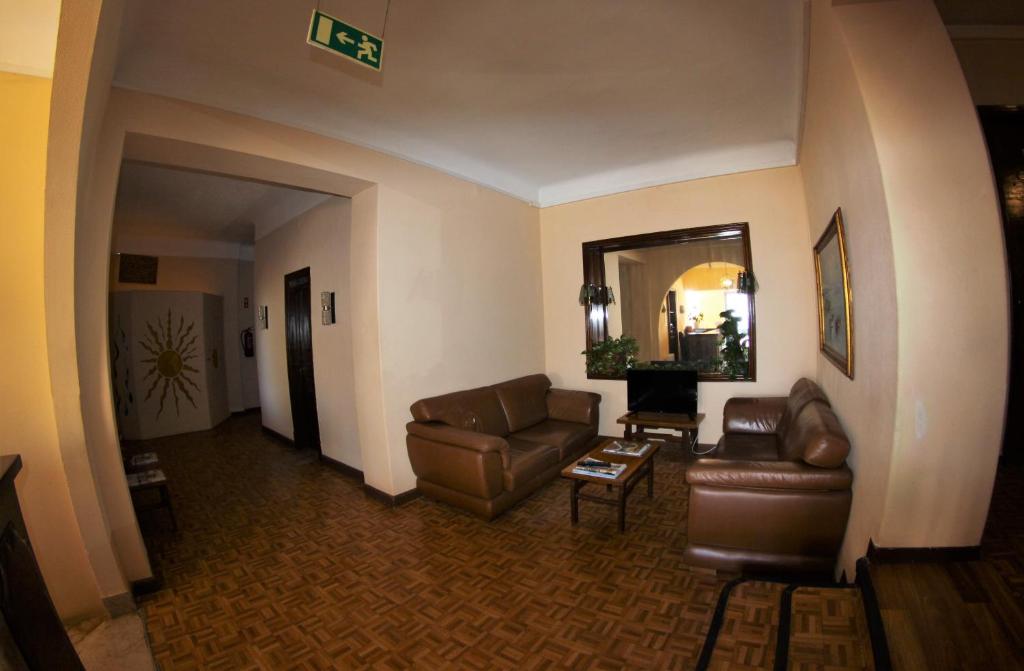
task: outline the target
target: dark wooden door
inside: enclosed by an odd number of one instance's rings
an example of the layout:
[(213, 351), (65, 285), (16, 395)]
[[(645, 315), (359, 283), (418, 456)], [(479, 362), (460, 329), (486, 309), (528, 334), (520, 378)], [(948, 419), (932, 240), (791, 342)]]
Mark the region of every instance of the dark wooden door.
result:
[(53, 605), (39, 569), (30, 543), (17, 496), (14, 480), (21, 468), (21, 456), (10, 455), (0, 457), (0, 558), (0, 629), (6, 629), (0, 636), (0, 669), (56, 669), (74, 671), (84, 669)]
[(979, 112), (991, 158), (1001, 206), (1011, 294), (1011, 335), (1010, 372), (1007, 414), (1004, 432), (1003, 455), (1018, 461), (1024, 460), (1024, 351), (1021, 344), (1024, 333), (1024, 110), (992, 107), (980, 107)]
[(320, 439), (316, 401), (312, 345), (310, 272), (308, 267), (285, 276), (285, 319), (287, 363), (295, 447), (320, 449)]
[(676, 293), (673, 289), (667, 292), (666, 305), (666, 322), (669, 353), (672, 354), (675, 360), (679, 360), (680, 354), (678, 344), (678, 328), (676, 304)]

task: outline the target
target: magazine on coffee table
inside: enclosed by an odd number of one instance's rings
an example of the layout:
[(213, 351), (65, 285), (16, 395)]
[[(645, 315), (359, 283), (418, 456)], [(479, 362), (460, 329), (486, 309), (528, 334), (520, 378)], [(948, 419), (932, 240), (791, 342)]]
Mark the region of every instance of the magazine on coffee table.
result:
[(602, 452), (612, 454), (624, 456), (639, 457), (647, 453), (651, 447), (650, 443), (645, 442), (641, 443), (632, 441), (616, 440), (603, 448)]
[(133, 467), (140, 467), (155, 464), (159, 461), (156, 452), (149, 452), (133, 455), (129, 460), (129, 465)]
[(627, 464), (605, 462), (589, 459), (585, 459), (576, 463), (572, 472), (579, 475), (585, 475), (602, 478), (611, 479), (616, 479), (627, 468)]
[(166, 482), (166, 477), (161, 469), (155, 469), (137, 473), (127, 474), (126, 476), (129, 488), (139, 487), (140, 486), (159, 483)]

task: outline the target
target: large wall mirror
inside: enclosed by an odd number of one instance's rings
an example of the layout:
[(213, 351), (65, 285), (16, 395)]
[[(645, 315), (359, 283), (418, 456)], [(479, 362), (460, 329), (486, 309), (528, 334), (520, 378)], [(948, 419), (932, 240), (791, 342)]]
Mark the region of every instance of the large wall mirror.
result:
[[(678, 367), (698, 370), (700, 381), (756, 380), (755, 280), (752, 267), (748, 224), (738, 223), (599, 240), (583, 244), (584, 283), (579, 298), (584, 307), (588, 350), (610, 338), (632, 337), (638, 346), (637, 365)], [(722, 313), (732, 316), (739, 338), (728, 338), (729, 327)], [(623, 374), (596, 373), (588, 368), (588, 378), (624, 378)], [(731, 343), (737, 343), (742, 351), (723, 351)]]

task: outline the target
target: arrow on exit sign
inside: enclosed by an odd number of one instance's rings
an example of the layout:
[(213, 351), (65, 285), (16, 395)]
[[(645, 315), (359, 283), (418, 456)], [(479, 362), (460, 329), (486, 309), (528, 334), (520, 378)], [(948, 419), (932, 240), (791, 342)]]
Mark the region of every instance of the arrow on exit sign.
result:
[(318, 10), (314, 10), (311, 19), (307, 42), (312, 45), (344, 57), (377, 71), (381, 70), (383, 51), (383, 43), (382, 39), (343, 22)]

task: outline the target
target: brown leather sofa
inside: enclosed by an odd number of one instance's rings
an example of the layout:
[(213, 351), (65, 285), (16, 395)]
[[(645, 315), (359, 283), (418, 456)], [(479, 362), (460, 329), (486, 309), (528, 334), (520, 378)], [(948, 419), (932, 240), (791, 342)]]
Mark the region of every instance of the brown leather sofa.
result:
[(464, 509), (486, 519), (492, 519), (559, 474), (562, 467), (590, 449), (597, 440), (600, 395), (588, 392), (553, 389), (547, 375), (537, 374), (488, 386), (420, 400), (410, 406), (414, 421), (407, 425), (407, 448), (419, 491), (424, 495)]
[(687, 470), (686, 478), (690, 486), (688, 543), (683, 556), (690, 565), (748, 573), (832, 573), (845, 532), (851, 503), (852, 474), (845, 461), (851, 447), (824, 393), (812, 380), (802, 379), (795, 383), (788, 397), (732, 398), (725, 404), (723, 424), (724, 433), (711, 457), (699, 460)]

